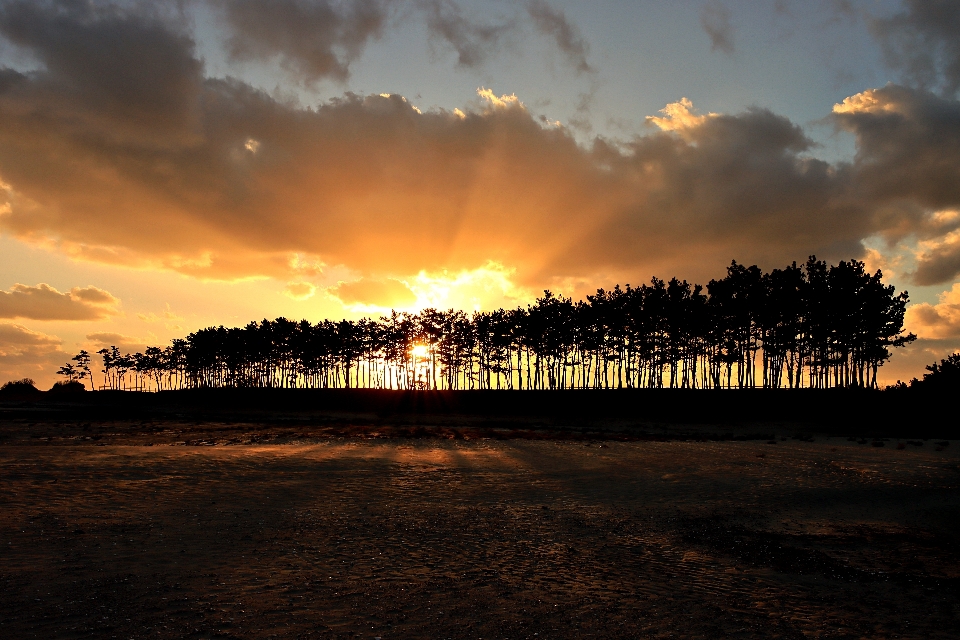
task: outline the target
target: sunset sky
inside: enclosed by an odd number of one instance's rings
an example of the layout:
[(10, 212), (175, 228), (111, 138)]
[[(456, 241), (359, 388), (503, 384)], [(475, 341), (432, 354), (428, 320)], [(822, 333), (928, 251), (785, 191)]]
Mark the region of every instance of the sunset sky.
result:
[(259, 318), (348, 318), (431, 306), (471, 310), (524, 305), (546, 288), (579, 298), (597, 288), (675, 276), (699, 282), (722, 276), (731, 259), (768, 270), (815, 255), (830, 262), (857, 257), (911, 297), (907, 327), (921, 338), (885, 366), (881, 383), (910, 378), (960, 346), (960, 4), (954, 0), (746, 0), (469, 2), (464, 0), (185, 0), (174, 1), (0, 0), (0, 382), (29, 375), (45, 389), (72, 354), (113, 344), (134, 352), (210, 325), (237, 326)]

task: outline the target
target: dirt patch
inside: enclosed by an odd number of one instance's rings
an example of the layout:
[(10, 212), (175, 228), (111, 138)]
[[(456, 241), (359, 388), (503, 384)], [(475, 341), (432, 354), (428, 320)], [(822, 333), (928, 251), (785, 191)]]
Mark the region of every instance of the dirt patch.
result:
[(0, 457), (0, 637), (449, 638), (640, 637), (845, 638), (952, 638), (960, 626), (960, 483), (959, 446), (875, 447), (842, 438), (687, 441), (511, 438), (465, 435), (397, 438), (395, 433), (329, 433), (275, 425), (170, 423), (65, 425), (39, 422), (1, 425), (7, 435)]

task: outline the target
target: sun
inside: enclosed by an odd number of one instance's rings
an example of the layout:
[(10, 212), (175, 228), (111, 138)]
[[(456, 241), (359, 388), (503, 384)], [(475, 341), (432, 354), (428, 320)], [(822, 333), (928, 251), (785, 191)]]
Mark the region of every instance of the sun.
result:
[(418, 358), (424, 358), (428, 353), (428, 348), (426, 345), (418, 344), (412, 347), (411, 351), (412, 355)]

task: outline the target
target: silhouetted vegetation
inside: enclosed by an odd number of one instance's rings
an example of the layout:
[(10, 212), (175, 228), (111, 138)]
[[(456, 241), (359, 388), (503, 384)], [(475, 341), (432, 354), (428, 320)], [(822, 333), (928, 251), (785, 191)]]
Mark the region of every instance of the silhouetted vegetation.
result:
[(55, 383), (48, 392), (55, 393), (65, 393), (82, 392), (86, 391), (86, 387), (81, 382), (74, 380), (63, 380)]
[(73, 363), (67, 363), (57, 371), (57, 374), (65, 377), (68, 383), (76, 382), (83, 386), (84, 379), (90, 379), (92, 388), (94, 385), (92, 372), (89, 366), (91, 362), (91, 357), (87, 351), (81, 350), (78, 354), (71, 359)]
[(24, 378), (19, 380), (9, 381), (0, 386), (0, 394), (9, 395), (30, 395), (40, 393), (35, 384), (34, 380), (29, 378)]
[(914, 378), (909, 387), (941, 391), (951, 390), (960, 391), (960, 353), (955, 353), (937, 363), (926, 366), (927, 372), (921, 380)]
[[(99, 351), (103, 361), (101, 388), (151, 390), (216, 387), (446, 389), (718, 388), (877, 387), (877, 372), (894, 349), (916, 338), (902, 333), (907, 294), (883, 284), (880, 270), (871, 276), (856, 259), (830, 266), (812, 256), (804, 266), (793, 265), (767, 273), (732, 262), (725, 278), (700, 285), (674, 279), (602, 290), (579, 302), (548, 292), (526, 308), (473, 313), (428, 309), (416, 314), (391, 312), (386, 318), (312, 322), (281, 319), (252, 322), (241, 328), (211, 327), (194, 332), (164, 348), (150, 347), (144, 353), (122, 354), (116, 346)], [(89, 376), (89, 356), (83, 351), (59, 372), (74, 381)]]

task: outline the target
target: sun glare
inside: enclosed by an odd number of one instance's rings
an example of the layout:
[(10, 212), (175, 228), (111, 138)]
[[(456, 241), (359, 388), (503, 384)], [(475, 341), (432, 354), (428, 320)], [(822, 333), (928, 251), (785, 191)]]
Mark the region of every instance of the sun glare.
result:
[(412, 277), (394, 280), (414, 299), (408, 303), (392, 303), (388, 300), (364, 302), (344, 302), (345, 306), (355, 314), (387, 314), (392, 310), (416, 313), (429, 308), (446, 310), (451, 308), (469, 312), (522, 305), (535, 299), (536, 293), (511, 281), (516, 270), (491, 261), (481, 267), (471, 270), (432, 272), (423, 271)]
[(412, 355), (418, 358), (424, 358), (428, 353), (428, 348), (426, 345), (418, 344), (413, 346), (411, 351)]
[(473, 311), (512, 305), (518, 300), (523, 300), (532, 297), (530, 293), (512, 283), (514, 270), (492, 261), (482, 267), (449, 274), (445, 271), (441, 274), (422, 271), (406, 283), (417, 298), (412, 310), (419, 311), (428, 308), (446, 309), (451, 308)]

